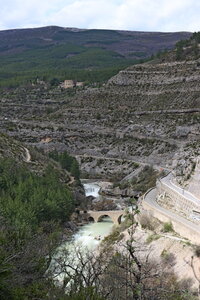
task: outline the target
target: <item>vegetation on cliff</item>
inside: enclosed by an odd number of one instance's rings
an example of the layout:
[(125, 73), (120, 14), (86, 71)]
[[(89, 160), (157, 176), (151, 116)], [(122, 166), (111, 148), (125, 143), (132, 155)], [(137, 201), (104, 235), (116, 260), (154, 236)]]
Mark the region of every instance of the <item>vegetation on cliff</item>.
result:
[(72, 176), (74, 176), (75, 179), (78, 180), (80, 179), (80, 174), (79, 165), (75, 157), (72, 156), (67, 153), (67, 151), (61, 152), (63, 153), (57, 153), (59, 152), (55, 150), (49, 153), (49, 157), (59, 162), (62, 168), (65, 169), (70, 172)]
[(60, 243), (64, 224), (68, 221), (71, 214), (78, 200), (74, 198), (75, 187), (71, 189), (68, 184), (71, 175), (57, 163), (33, 149), (30, 150), (31, 155), (31, 160), (27, 162), (25, 155), (28, 150), (19, 142), (4, 134), (0, 134), (0, 242), (1, 246), (0, 251), (0, 298), (4, 300), (20, 299), (46, 299), (48, 291), (52, 288), (56, 289), (50, 279), (48, 280), (45, 275), (51, 261), (52, 256), (56, 248)]
[(199, 47), (200, 39), (200, 32), (195, 32), (188, 38), (179, 40), (175, 45), (175, 46), (174, 50), (170, 51), (162, 51), (157, 54), (153, 58), (163, 62), (178, 61), (183, 61), (196, 60), (200, 58), (200, 51)]
[(200, 32), (194, 32), (190, 39), (184, 40), (177, 42), (176, 47), (176, 59), (179, 60), (187, 60), (192, 57), (192, 58), (197, 59), (200, 57), (199, 45), (200, 41)]
[[(0, 253), (1, 267), (0, 271), (1, 275), (0, 291), (1, 299), (29, 299), (33, 299), (38, 293), (38, 285), (41, 285), (41, 279), (44, 275), (45, 270), (48, 268), (49, 261), (57, 241), (57, 235), (60, 225), (67, 221), (74, 208), (74, 201), (70, 191), (59, 180), (58, 172), (50, 166), (45, 170), (43, 176), (39, 176), (31, 172), (27, 167), (18, 165), (13, 159), (0, 159), (0, 237), (2, 246)], [(47, 282), (44, 281), (44, 287)]]

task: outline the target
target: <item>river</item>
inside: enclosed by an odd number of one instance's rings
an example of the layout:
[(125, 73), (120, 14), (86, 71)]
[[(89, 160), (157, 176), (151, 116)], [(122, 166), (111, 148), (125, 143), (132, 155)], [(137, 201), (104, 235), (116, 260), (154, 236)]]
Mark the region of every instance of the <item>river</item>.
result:
[[(76, 257), (74, 257), (73, 254), (76, 246), (80, 248), (82, 253), (85, 250), (95, 250), (98, 246), (103, 238), (108, 235), (112, 231), (113, 223), (109, 217), (104, 217), (101, 222), (95, 223), (90, 223), (81, 227), (76, 233), (72, 236), (71, 241), (66, 242), (61, 245), (58, 250), (57, 253), (52, 261), (50, 270), (56, 269), (54, 271), (55, 279), (61, 283), (65, 277), (65, 273), (60, 273), (60, 269), (58, 261), (65, 261), (65, 252), (68, 257), (71, 260), (73, 255), (73, 261), (74, 264), (76, 264)], [(86, 196), (91, 196), (98, 197), (99, 195), (100, 186), (96, 183), (85, 183), (84, 186)], [(70, 252), (72, 255), (69, 255)]]
[[(103, 219), (101, 220), (103, 221), (96, 223), (90, 223), (81, 227), (76, 234), (74, 234), (73, 238), (73, 242), (76, 243), (81, 244), (89, 249), (93, 249), (97, 247), (102, 239), (110, 233), (112, 229), (113, 225), (113, 223), (109, 217), (107, 219), (107, 217)], [(100, 195), (98, 193), (100, 189), (100, 186), (96, 183), (83, 183), (84, 187), (86, 196), (90, 196), (97, 197)]]

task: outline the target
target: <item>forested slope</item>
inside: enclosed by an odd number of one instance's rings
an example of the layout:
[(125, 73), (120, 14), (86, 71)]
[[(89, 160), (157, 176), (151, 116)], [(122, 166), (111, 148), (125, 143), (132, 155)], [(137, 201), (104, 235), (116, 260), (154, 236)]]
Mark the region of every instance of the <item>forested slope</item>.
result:
[[(44, 277), (45, 272), (49, 265), (52, 256), (57, 246), (61, 240), (61, 234), (63, 230), (63, 224), (68, 221), (77, 203), (74, 197), (75, 183), (73, 188), (68, 185), (71, 175), (57, 163), (47, 158), (35, 150), (30, 150), (31, 161), (26, 161), (24, 154), (24, 145), (4, 135), (0, 134), (0, 240), (1, 244), (0, 253), (0, 298), (5, 300), (18, 299), (43, 299), (53, 284)], [(68, 163), (73, 158), (68, 155)]]
[(187, 32), (167, 33), (161, 33), (108, 30), (84, 30), (65, 28), (52, 26), (42, 28), (10, 30), (0, 31), (0, 87), (12, 87), (24, 83), (30, 82), (35, 83), (37, 79), (52, 82), (68, 79), (82, 81), (89, 83), (104, 82), (120, 70), (149, 57), (153, 54), (166, 49), (171, 49), (177, 41), (188, 37), (192, 34)]

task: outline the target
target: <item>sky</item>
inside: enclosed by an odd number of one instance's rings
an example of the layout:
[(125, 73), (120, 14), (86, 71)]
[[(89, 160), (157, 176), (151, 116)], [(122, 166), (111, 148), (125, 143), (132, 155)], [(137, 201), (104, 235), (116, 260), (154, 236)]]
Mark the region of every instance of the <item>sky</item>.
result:
[(51, 25), (55, 25), (65, 27), (73, 27), (89, 29), (116, 29), (127, 30), (150, 31), (162, 31), (166, 32), (183, 31), (200, 31), (200, 0), (0, 0), (0, 30), (20, 28), (26, 28), (39, 27)]

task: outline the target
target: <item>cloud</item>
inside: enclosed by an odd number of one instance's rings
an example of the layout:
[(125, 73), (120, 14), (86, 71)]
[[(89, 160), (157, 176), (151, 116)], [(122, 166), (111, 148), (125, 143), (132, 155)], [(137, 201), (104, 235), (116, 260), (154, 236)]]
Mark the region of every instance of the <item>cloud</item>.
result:
[(83, 1), (79, 0), (72, 3), (64, 7), (59, 11), (48, 19), (48, 22), (58, 22), (64, 26), (68, 26), (86, 28), (108, 28), (111, 26), (112, 22), (115, 17), (115, 13), (118, 5), (114, 3), (114, 1), (99, 0), (97, 1), (91, 0), (87, 0)]
[(200, 4), (197, 0), (110, 0), (29, 0), (25, 1), (19, 0), (8, 0), (1, 5), (0, 18), (0, 29), (23, 27), (32, 27), (48, 25), (57, 25), (65, 27), (94, 28), (99, 28), (133, 30), (158, 31), (182, 31), (180, 30), (196, 31), (200, 30), (200, 20), (199, 18)]
[(1, 23), (4, 27), (8, 28), (27, 27), (30, 23), (34, 26), (39, 26), (45, 24), (45, 20), (49, 15), (54, 14), (57, 8), (59, 9), (61, 3), (63, 6), (63, 1), (57, 0), (20, 0), (8, 0), (1, 3), (0, 17)]

